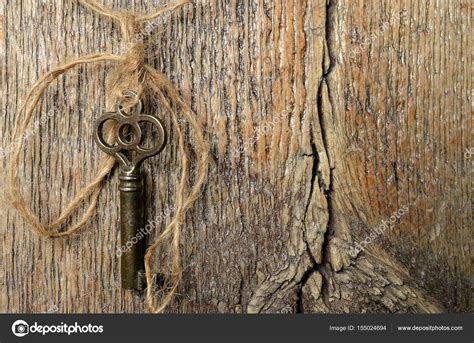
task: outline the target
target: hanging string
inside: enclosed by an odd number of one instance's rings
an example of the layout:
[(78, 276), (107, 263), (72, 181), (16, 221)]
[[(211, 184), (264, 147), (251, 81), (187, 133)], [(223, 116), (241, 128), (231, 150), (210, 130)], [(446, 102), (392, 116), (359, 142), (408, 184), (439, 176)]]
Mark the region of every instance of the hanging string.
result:
[[(107, 93), (110, 100), (121, 98), (125, 101), (131, 101), (130, 107), (139, 102), (145, 91), (153, 92), (171, 115), (171, 119), (178, 137), (178, 147), (181, 158), (181, 174), (175, 197), (175, 212), (170, 222), (153, 243), (149, 246), (145, 255), (145, 267), (147, 282), (147, 303), (151, 312), (161, 313), (171, 302), (181, 279), (181, 265), (180, 248), (181, 228), (186, 213), (197, 199), (208, 172), (209, 146), (203, 135), (203, 127), (196, 115), (181, 97), (176, 89), (166, 76), (144, 62), (145, 48), (143, 41), (133, 38), (141, 32), (141, 23), (154, 19), (167, 12), (173, 11), (192, 1), (182, 0), (148, 15), (137, 15), (126, 12), (116, 12), (92, 0), (78, 0), (81, 4), (98, 14), (119, 22), (127, 49), (123, 56), (109, 53), (99, 53), (77, 58), (71, 62), (60, 65), (47, 73), (34, 84), (25, 97), (16, 116), (14, 133), (12, 139), (17, 143), (11, 155), (8, 171), (8, 194), (12, 205), (31, 227), (33, 231), (42, 237), (55, 238), (71, 235), (86, 226), (96, 211), (96, 207), (103, 181), (117, 163), (112, 156), (106, 156), (99, 165), (97, 172), (88, 185), (79, 191), (55, 220), (48, 224), (41, 223), (37, 215), (33, 212), (20, 191), (21, 182), (18, 173), (23, 145), (23, 137), (37, 107), (39, 102), (52, 82), (69, 70), (79, 65), (106, 62), (115, 62), (115, 68), (109, 77)], [(160, 291), (161, 299), (157, 302), (154, 290), (153, 265), (153, 258), (163, 241), (171, 237), (171, 273), (168, 287)], [(195, 183), (189, 189), (189, 162), (185, 146), (185, 137), (180, 126), (182, 115), (191, 126), (197, 160)], [(80, 221), (67, 228), (65, 224), (78, 209), (88, 201), (90, 201)], [(124, 90), (131, 90), (138, 94), (135, 99), (123, 98)], [(112, 138), (112, 129), (106, 133), (108, 139)], [(175, 112), (173, 105), (181, 110)]]

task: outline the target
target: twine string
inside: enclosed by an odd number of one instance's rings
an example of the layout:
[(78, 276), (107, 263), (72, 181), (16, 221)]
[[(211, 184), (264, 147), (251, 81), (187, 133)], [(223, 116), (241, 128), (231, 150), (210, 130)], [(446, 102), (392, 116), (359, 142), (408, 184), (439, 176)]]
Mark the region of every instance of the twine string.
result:
[[(151, 312), (160, 313), (168, 306), (176, 292), (181, 278), (181, 263), (180, 248), (181, 228), (186, 212), (194, 203), (207, 176), (208, 169), (209, 147), (204, 137), (202, 124), (196, 115), (181, 97), (178, 91), (166, 76), (144, 62), (145, 48), (143, 41), (133, 39), (134, 35), (139, 33), (143, 22), (154, 19), (167, 12), (176, 10), (192, 0), (182, 0), (147, 15), (138, 15), (126, 12), (116, 12), (92, 0), (78, 0), (81, 4), (98, 14), (114, 20), (119, 21), (127, 50), (123, 56), (106, 53), (99, 53), (81, 57), (57, 67), (47, 73), (35, 83), (24, 98), (16, 116), (14, 133), (12, 139), (16, 144), (11, 156), (8, 168), (8, 194), (12, 205), (34, 232), (42, 237), (55, 238), (72, 235), (84, 227), (95, 213), (99, 195), (103, 185), (103, 181), (116, 164), (115, 158), (107, 155), (98, 166), (98, 171), (89, 183), (79, 191), (55, 220), (48, 224), (41, 223), (38, 217), (31, 209), (20, 190), (21, 181), (18, 174), (18, 168), (23, 147), (23, 137), (39, 103), (51, 83), (66, 72), (79, 65), (106, 62), (114, 62), (116, 65), (108, 80), (108, 99), (121, 99), (128, 102), (130, 107), (138, 103), (146, 90), (153, 92), (171, 115), (171, 119), (178, 137), (178, 148), (181, 158), (181, 173), (179, 183), (176, 189), (175, 212), (170, 222), (149, 247), (145, 255), (145, 267), (147, 282), (147, 303)], [(168, 287), (162, 291), (161, 301), (156, 304), (153, 286), (153, 257), (165, 239), (171, 238), (171, 273)], [(189, 171), (189, 160), (185, 145), (185, 138), (180, 124), (180, 113), (185, 118), (192, 128), (192, 134), (195, 144), (197, 163), (195, 182), (190, 189), (188, 185)], [(80, 220), (67, 229), (65, 225), (73, 214), (88, 200), (89, 204)], [(123, 90), (132, 90), (138, 95), (134, 98), (123, 97)], [(106, 140), (112, 137), (113, 129), (106, 132)], [(180, 109), (180, 112), (173, 109), (173, 105)]]

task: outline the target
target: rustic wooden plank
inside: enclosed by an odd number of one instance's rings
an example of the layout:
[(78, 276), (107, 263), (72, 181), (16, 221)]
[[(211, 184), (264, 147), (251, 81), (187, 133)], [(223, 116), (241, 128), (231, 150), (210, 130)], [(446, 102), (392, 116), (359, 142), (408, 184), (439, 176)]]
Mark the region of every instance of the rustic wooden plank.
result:
[(471, 76), (469, 66), (471, 55), (467, 48), (470, 17), (469, 5), (464, 1), (361, 1), (348, 6), (339, 1), (337, 12), (344, 22), (342, 39), (338, 53), (344, 60), (337, 68), (344, 91), (344, 105), (339, 108), (349, 140), (341, 178), (350, 172), (348, 201), (356, 207), (356, 214), (362, 218), (363, 226), (372, 227), (387, 219), (400, 207), (410, 204), (410, 210), (382, 242), (383, 247), (407, 266), (411, 274), (446, 306), (452, 310), (466, 310), (470, 308), (469, 277), (471, 268), (469, 240), (472, 230), (470, 161), (462, 156), (470, 147), (470, 133), (472, 129), (472, 117), (469, 109), (470, 87), (467, 83)]
[[(164, 20), (148, 39), (147, 61), (171, 79), (205, 124), (206, 137), (211, 143), (212, 158), (208, 180), (195, 207), (188, 214), (183, 231), (183, 281), (169, 312), (437, 312), (447, 308), (454, 311), (469, 310), (470, 232), (470, 160), (464, 157), (473, 123), (469, 115), (470, 57), (468, 46), (469, 10), (465, 1), (401, 1), (251, 0), (198, 1)], [(119, 245), (117, 174), (112, 173), (101, 194), (97, 213), (86, 230), (68, 239), (42, 240), (32, 234), (14, 211), (2, 206), (0, 225), (2, 240), (2, 312), (147, 312), (143, 297), (121, 291), (118, 260), (114, 254)], [(50, 220), (92, 176), (102, 154), (93, 143), (91, 124), (114, 99), (106, 99), (106, 76), (111, 67), (95, 65), (72, 70), (52, 84), (35, 119), (46, 118), (28, 141), (22, 160), (23, 192), (44, 221)], [(17, 2), (6, 0), (2, 7), (2, 118), (0, 125), (3, 147), (9, 147), (15, 112), (22, 97), (38, 76), (67, 58), (99, 51), (121, 52), (120, 27), (69, 0), (44, 3), (31, 0)], [(175, 136), (171, 130), (171, 142), (162, 155), (146, 162), (148, 218), (165, 224), (171, 218), (180, 163)], [(348, 253), (355, 241), (406, 204), (412, 207), (388, 235), (354, 258)], [(137, 12), (149, 11), (165, 1), (106, 1), (102, 3)], [(360, 52), (350, 54), (369, 36), (381, 28), (385, 30)], [(156, 256), (158, 262), (166, 263), (166, 251)], [(157, 111), (171, 127), (166, 112)], [(2, 164), (5, 168), (9, 156), (3, 156)]]

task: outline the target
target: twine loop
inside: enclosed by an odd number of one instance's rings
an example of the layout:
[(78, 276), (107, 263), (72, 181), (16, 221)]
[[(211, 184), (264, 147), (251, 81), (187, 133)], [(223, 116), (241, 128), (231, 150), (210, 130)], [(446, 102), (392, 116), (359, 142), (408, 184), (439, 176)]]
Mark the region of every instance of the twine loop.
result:
[[(159, 17), (164, 13), (178, 9), (192, 0), (182, 0), (150, 14), (138, 15), (126, 12), (116, 12), (92, 0), (78, 0), (81, 4), (98, 14), (119, 21), (126, 47), (124, 56), (110, 53), (98, 53), (81, 57), (57, 67), (45, 74), (34, 84), (25, 97), (17, 113), (12, 141), (17, 143), (12, 153), (8, 167), (8, 195), (12, 205), (35, 233), (42, 237), (55, 238), (71, 235), (86, 226), (96, 211), (99, 194), (105, 178), (116, 164), (116, 160), (108, 155), (102, 158), (96, 175), (70, 202), (56, 219), (48, 224), (42, 224), (21, 193), (20, 189), (21, 181), (18, 175), (18, 168), (23, 145), (23, 137), (38, 105), (50, 84), (67, 71), (79, 65), (103, 62), (116, 62), (115, 68), (109, 76), (107, 93), (109, 100), (121, 99), (133, 102), (126, 105), (132, 106), (140, 101), (146, 91), (152, 92), (170, 114), (170, 118), (176, 131), (178, 150), (181, 157), (181, 173), (175, 196), (174, 214), (170, 222), (149, 247), (145, 255), (145, 267), (147, 282), (147, 302), (151, 311), (156, 313), (161, 312), (167, 307), (176, 292), (181, 276), (181, 265), (180, 248), (181, 226), (184, 221), (186, 212), (199, 196), (201, 187), (207, 177), (209, 146), (203, 135), (203, 127), (197, 115), (192, 111), (166, 76), (145, 63), (145, 46), (142, 40), (134, 39), (141, 31), (142, 23)], [(164, 240), (170, 238), (171, 259), (168, 285), (160, 292), (161, 300), (157, 306), (154, 299), (152, 265), (154, 255)], [(196, 173), (193, 184), (189, 186), (189, 163), (180, 115), (185, 117), (191, 128), (192, 136), (195, 142), (195, 154), (197, 158)], [(64, 230), (72, 215), (87, 202), (89, 203), (82, 218), (76, 223)], [(124, 90), (130, 90), (137, 94), (136, 98), (124, 97)], [(173, 105), (181, 111), (176, 111)]]

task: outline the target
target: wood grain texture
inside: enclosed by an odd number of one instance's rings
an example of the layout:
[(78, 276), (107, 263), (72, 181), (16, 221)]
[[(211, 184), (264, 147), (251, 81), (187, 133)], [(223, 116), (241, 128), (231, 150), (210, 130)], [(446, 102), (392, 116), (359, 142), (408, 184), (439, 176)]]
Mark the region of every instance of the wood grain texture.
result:
[[(236, 312), (430, 312), (471, 310), (470, 271), (472, 160), (463, 156), (471, 144), (470, 51), (468, 41), (470, 10), (468, 1), (416, 0), (392, 1), (292, 0), (201, 0), (167, 18), (148, 38), (147, 62), (167, 74), (203, 121), (213, 156), (207, 183), (185, 222), (182, 243), (184, 278), (169, 312)], [(98, 205), (98, 213), (84, 232), (67, 239), (43, 240), (33, 235), (4, 199), (0, 211), (2, 312), (147, 312), (143, 297), (120, 290), (119, 259), (114, 255), (119, 246), (117, 172), (112, 173), (105, 184)], [(102, 155), (92, 140), (92, 121), (106, 109), (106, 78), (109, 65), (94, 65), (73, 70), (52, 85), (37, 114), (38, 125), (27, 142), (21, 169), (24, 193), (45, 222), (50, 220), (91, 177)], [(122, 52), (119, 26), (99, 17), (70, 0), (49, 2), (5, 0), (2, 6), (2, 115), (0, 123), (3, 152), (2, 167), (6, 166), (15, 113), (23, 96), (39, 76), (65, 59), (100, 51)], [(166, 224), (172, 211), (180, 161), (172, 129), (170, 143), (160, 156), (145, 162), (148, 218)], [(392, 229), (354, 257), (348, 251), (371, 230), (406, 204), (409, 208)], [(143, 13), (165, 2), (107, 0), (103, 4)], [(156, 109), (170, 128), (169, 115)], [(164, 264), (167, 255), (163, 252), (156, 260)], [(373, 34), (370, 44), (360, 45)]]
[(388, 218), (401, 207), (409, 205), (409, 211), (381, 241), (381, 246), (408, 267), (411, 276), (422, 284), (450, 310), (466, 310), (470, 308), (472, 213), (472, 159), (465, 156), (472, 147), (471, 53), (469, 48), (470, 4), (465, 1), (364, 1), (345, 6), (340, 2), (337, 12), (345, 23), (339, 51), (338, 80), (341, 90), (340, 112), (345, 126), (344, 137), (348, 139), (344, 154), (344, 176), (348, 183), (349, 192), (345, 208), (355, 203), (355, 213), (363, 224), (373, 226)]

